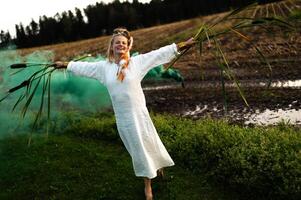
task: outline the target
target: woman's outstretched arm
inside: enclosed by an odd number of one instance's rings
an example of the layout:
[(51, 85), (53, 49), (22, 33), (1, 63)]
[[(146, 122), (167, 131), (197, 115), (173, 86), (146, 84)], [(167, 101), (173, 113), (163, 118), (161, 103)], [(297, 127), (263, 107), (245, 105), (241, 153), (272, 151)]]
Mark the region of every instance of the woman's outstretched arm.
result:
[(96, 79), (103, 83), (104, 79), (104, 73), (105, 75), (104, 68), (104, 62), (102, 61), (94, 62), (90, 62), (74, 61), (68, 62), (56, 61), (55, 63), (55, 67), (58, 69), (66, 69), (76, 75), (91, 78)]
[(69, 63), (70, 62), (57, 61), (56, 60), (55, 65), (54, 67), (58, 69), (62, 69), (67, 68), (67, 67)]
[(133, 57), (137, 62), (137, 66), (139, 69), (141, 77), (143, 78), (148, 71), (154, 67), (159, 65), (168, 63), (169, 62), (176, 57), (179, 53), (187, 48), (192, 46), (196, 42), (191, 38), (183, 42), (181, 42), (177, 44), (174, 43), (170, 45), (165, 46), (153, 51)]

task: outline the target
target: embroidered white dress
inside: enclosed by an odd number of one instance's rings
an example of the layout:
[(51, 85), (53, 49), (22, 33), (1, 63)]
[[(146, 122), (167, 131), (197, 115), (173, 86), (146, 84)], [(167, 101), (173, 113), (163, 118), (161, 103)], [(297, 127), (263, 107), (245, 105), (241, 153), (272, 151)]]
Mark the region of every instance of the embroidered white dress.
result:
[(96, 79), (107, 87), (109, 93), (112, 101), (113, 109), (115, 114), (118, 132), (127, 150), (131, 156), (134, 169), (136, 176), (152, 178), (156, 177), (159, 168), (175, 165), (160, 139), (150, 117), (149, 113), (146, 106), (145, 97), (141, 85), (141, 81), (150, 69), (156, 66), (170, 62), (177, 54), (177, 48), (175, 43), (147, 53), (132, 57), (131, 58), (127, 69), (125, 69), (125, 78), (122, 82), (117, 79), (116, 73), (118, 69), (118, 65), (107, 61), (101, 61), (92, 63), (86, 62), (70, 62), (67, 67), (67, 69), (77, 75), (88, 77)]

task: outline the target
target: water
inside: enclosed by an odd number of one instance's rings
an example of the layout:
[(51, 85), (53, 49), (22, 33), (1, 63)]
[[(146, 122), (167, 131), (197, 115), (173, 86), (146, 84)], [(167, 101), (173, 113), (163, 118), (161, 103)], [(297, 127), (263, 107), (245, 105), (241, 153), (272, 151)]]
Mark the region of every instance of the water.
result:
[[(298, 125), (301, 125), (301, 108), (299, 109), (297, 105), (301, 103), (297, 100), (296, 100), (290, 103), (287, 107), (283, 107), (280, 109), (267, 109), (263, 111), (248, 109), (243, 109), (238, 108), (228, 111), (228, 117), (236, 121), (240, 121), (247, 125), (251, 124), (264, 125), (273, 125), (282, 122)], [(183, 116), (195, 118), (199, 118), (202, 116), (211, 115), (216, 116), (223, 116), (223, 108), (212, 101), (212, 105), (200, 104), (196, 105), (195, 109), (189, 110), (185, 110), (180, 114)], [(284, 81), (275, 81), (271, 82), (270, 88), (286, 88), (301, 89), (301, 80), (286, 80)], [(220, 87), (220, 82), (207, 82), (203, 81), (198, 83), (194, 82), (185, 84), (187, 88), (201, 88)], [(249, 80), (245, 81), (241, 81), (241, 86), (244, 87), (255, 87), (253, 88), (267, 87), (268, 82), (261, 81), (257, 80)], [(181, 88), (180, 84), (169, 83), (169, 84), (147, 87), (142, 88), (145, 90), (162, 90), (169, 90)], [(225, 86), (230, 87), (235, 87), (235, 84), (229, 83)]]
[[(254, 124), (257, 125), (275, 125), (282, 122), (297, 125), (301, 125), (301, 109), (292, 108), (291, 103), (287, 108), (283, 108), (275, 110), (267, 109), (261, 112), (260, 110), (255, 110), (255, 111), (247, 109), (246, 108), (242, 110), (240, 109), (230, 110), (227, 115), (227, 117), (235, 121), (242, 121), (246, 125)], [(214, 115), (223, 114), (223, 109), (216, 106), (202, 105), (197, 105), (195, 109), (183, 112), (181, 116), (190, 117), (194, 117), (198, 118), (201, 116), (206, 116), (207, 114)], [(296, 101), (292, 103), (299, 103)]]
[(301, 80), (295, 80), (293, 81), (290, 80), (286, 81), (281, 81), (273, 82), (271, 86), (273, 87), (280, 88), (301, 88)]
[(267, 125), (273, 125), (277, 124), (281, 122), (298, 125), (301, 125), (301, 109), (295, 110), (297, 109), (284, 109), (272, 110), (266, 109), (264, 112), (260, 113), (255, 113), (248, 117), (250, 118), (245, 121), (245, 122), (246, 125), (250, 124)]
[[(293, 88), (297, 89), (301, 88), (301, 80), (284, 80), (280, 81), (272, 81), (270, 85), (271, 88)], [(200, 88), (217, 87), (221, 87), (221, 86), (220, 82), (216, 81), (204, 81), (200, 82), (188, 82), (185, 84), (187, 88)], [(153, 86), (149, 86), (143, 87), (143, 90), (162, 90), (173, 89), (177, 89), (182, 87), (181, 84), (177, 83), (168, 83), (168, 84)], [(265, 87), (269, 86), (267, 81), (257, 80), (243, 80), (245, 81), (240, 81), (240, 86), (243, 87)], [(237, 86), (233, 83), (225, 83), (226, 87), (235, 87)]]

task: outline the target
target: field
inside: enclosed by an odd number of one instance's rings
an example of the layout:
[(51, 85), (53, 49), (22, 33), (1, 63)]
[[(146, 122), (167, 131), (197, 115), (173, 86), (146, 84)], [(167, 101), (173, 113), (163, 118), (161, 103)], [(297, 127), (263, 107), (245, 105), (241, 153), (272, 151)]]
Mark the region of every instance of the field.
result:
[[(241, 123), (243, 116), (229, 115), (231, 111), (235, 113), (253, 113), (257, 110), (287, 108), (300, 109), (300, 85), (296, 87), (284, 87), (285, 81), (299, 81), (301, 77), (301, 59), (300, 51), (301, 47), (300, 26), (299, 20), (292, 18), (287, 19), (295, 26), (295, 31), (289, 33), (284, 29), (272, 27), (267, 30), (256, 28), (244, 30), (243, 34), (252, 39), (252, 42), (260, 48), (272, 66), (272, 74), (270, 78), (274, 87), (266, 87), (269, 80), (269, 70), (267, 66), (258, 60), (253, 46), (239, 39), (233, 34), (228, 34), (220, 38), (220, 42), (231, 67), (232, 72), (240, 82), (250, 107), (247, 107), (239, 96), (237, 91), (230, 82), (226, 80), (226, 86), (228, 106), (228, 113), (223, 112), (224, 103), (220, 81), (220, 70), (213, 55), (214, 51), (209, 43), (203, 44), (203, 52), (200, 56), (197, 47), (191, 50), (173, 66), (179, 70), (185, 80), (186, 89), (182, 89), (175, 81), (155, 81), (147, 80), (143, 82), (145, 87), (151, 86), (145, 92), (149, 109), (159, 112), (167, 112), (176, 114), (180, 116), (187, 116), (199, 107), (207, 110), (189, 117), (198, 118), (210, 116), (221, 118), (227, 116), (234, 122)], [(209, 23), (222, 17), (224, 13), (201, 17), (163, 25), (131, 31), (134, 38), (134, 52), (144, 53), (168, 44), (183, 41), (193, 36), (201, 24)], [(90, 53), (94, 55), (100, 54), (105, 56), (109, 35), (92, 39), (74, 42), (21, 50), (20, 54), (27, 54), (37, 50), (49, 50), (54, 51), (56, 60), (69, 60), (79, 55)], [(270, 16), (272, 7), (269, 3), (267, 6), (259, 6), (250, 14), (262, 16)], [(290, 10), (298, 9), (300, 2), (296, 1), (293, 6), (290, 1), (279, 2), (278, 8), (289, 11), (286, 7), (290, 6)], [(220, 24), (216, 29), (221, 29), (228, 24)], [(157, 86), (167, 86), (168, 90)], [(287, 12), (286, 16), (293, 15)]]

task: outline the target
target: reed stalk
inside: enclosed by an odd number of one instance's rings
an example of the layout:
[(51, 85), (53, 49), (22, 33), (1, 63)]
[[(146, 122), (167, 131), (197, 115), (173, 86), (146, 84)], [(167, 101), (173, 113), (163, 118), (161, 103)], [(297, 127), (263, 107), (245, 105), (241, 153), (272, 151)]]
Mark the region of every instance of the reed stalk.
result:
[[(246, 106), (250, 107), (249, 106), (238, 80), (235, 76), (231, 71), (231, 67), (222, 49), (222, 46), (218, 43), (219, 39), (227, 34), (232, 34), (239, 39), (251, 45), (255, 50), (257, 57), (260, 62), (265, 64), (269, 70), (268, 76), (269, 80), (267, 85), (269, 87), (272, 80), (272, 67), (268, 60), (262, 52), (260, 48), (253, 42), (252, 38), (243, 34), (241, 30), (248, 28), (252, 28), (256, 27), (265, 30), (269, 30), (270, 27), (279, 27), (290, 30), (295, 29), (292, 25), (283, 19), (277, 16), (269, 17), (269, 13), (264, 17), (255, 17), (258, 10), (262, 10), (264, 9), (259, 9), (256, 3), (254, 3), (244, 7), (238, 8), (226, 14), (215, 22), (207, 24), (202, 24), (197, 31), (193, 37), (194, 43), (199, 45), (199, 53), (201, 57), (203, 43), (207, 42), (211, 46), (213, 47), (215, 60), (217, 61), (217, 65), (221, 71), (221, 81), (224, 99), (226, 99), (224, 74), (231, 81), (234, 83), (236, 88), (244, 102)], [(167, 70), (172, 66), (195, 45), (190, 45), (180, 52), (180, 54), (164, 69)], [(223, 24), (229, 24), (228, 26), (223, 25), (222, 28), (216, 28)], [(266, 7), (267, 11), (269, 8), (269, 4)], [(228, 105), (224, 105), (225, 110)], [(274, 4), (272, 4), (273, 9), (274, 11)], [(280, 14), (283, 15), (283, 10)], [(252, 9), (255, 11), (250, 12)], [(250, 16), (247, 15), (248, 11)]]

